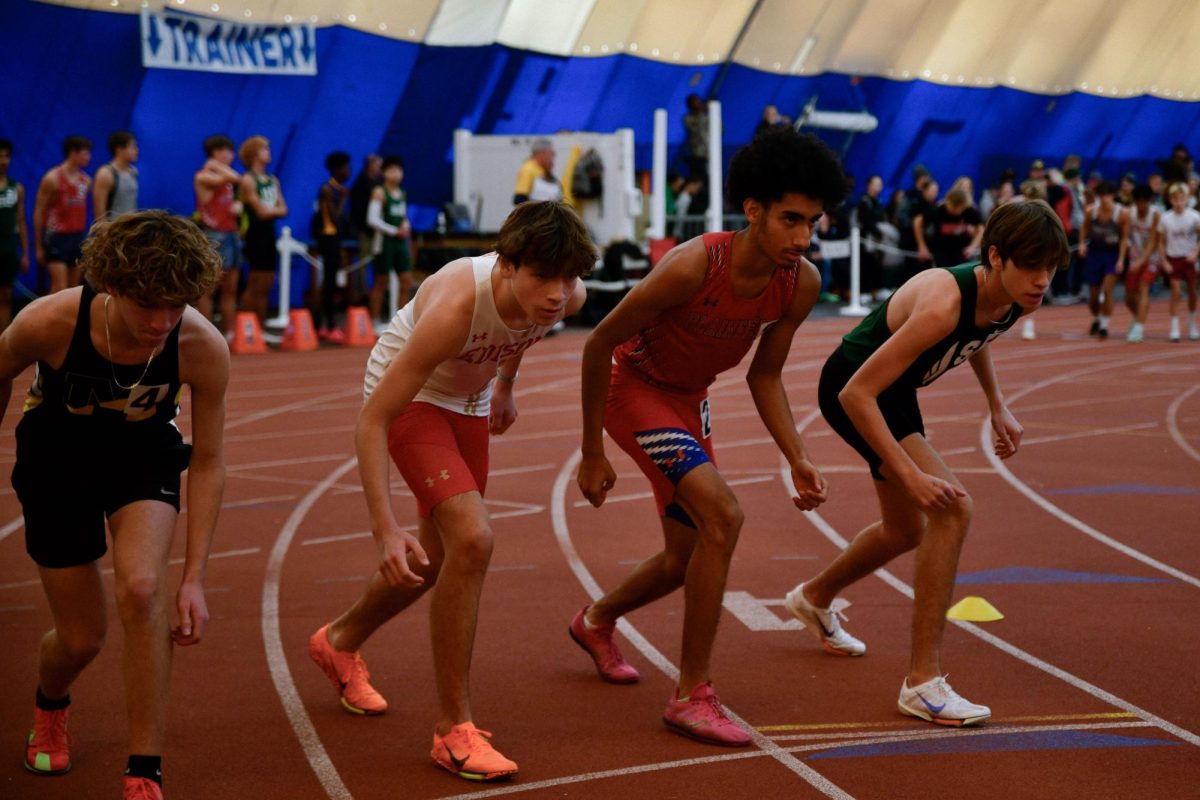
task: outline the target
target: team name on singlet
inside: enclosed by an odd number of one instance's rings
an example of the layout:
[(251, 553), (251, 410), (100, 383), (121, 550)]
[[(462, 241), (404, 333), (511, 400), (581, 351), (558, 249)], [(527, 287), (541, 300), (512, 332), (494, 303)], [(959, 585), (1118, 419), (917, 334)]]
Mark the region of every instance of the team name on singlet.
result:
[(958, 366), (1004, 332), (1003, 330), (996, 330), (983, 339), (964, 342), (956, 342), (949, 347), (945, 354), (933, 364), (922, 379), (920, 386), (927, 386), (951, 368)]
[[(543, 338), (539, 335), (517, 342), (500, 345), (482, 344), (469, 348), (458, 356), (457, 360), (472, 364), (482, 364), (489, 361), (498, 362), (523, 353)], [(481, 341), (487, 338), (487, 332), (472, 335), (471, 341)]]
[[(126, 422), (140, 422), (155, 418), (159, 405), (168, 400), (171, 385), (138, 385), (130, 389), (119, 388), (109, 379), (69, 372), (63, 376), (64, 405), (67, 413), (76, 416), (108, 415), (111, 420), (113, 414), (123, 415)], [(40, 371), (29, 389), (23, 411), (29, 412), (43, 403), (42, 378)], [(177, 412), (179, 400), (177, 395), (175, 402)]]
[(729, 319), (709, 316), (697, 310), (679, 312), (678, 318), (680, 322), (697, 335), (715, 339), (728, 340), (754, 340), (762, 330), (774, 321), (767, 321), (760, 318), (752, 319)]

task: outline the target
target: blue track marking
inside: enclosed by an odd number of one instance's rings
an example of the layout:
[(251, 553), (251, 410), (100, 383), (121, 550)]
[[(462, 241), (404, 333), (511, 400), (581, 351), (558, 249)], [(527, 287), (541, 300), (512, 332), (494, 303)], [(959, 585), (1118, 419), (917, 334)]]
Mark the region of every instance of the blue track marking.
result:
[(1014, 566), (968, 573), (959, 576), (956, 582), (960, 585), (1060, 584), (1147, 583), (1161, 583), (1170, 581), (1163, 578), (1097, 573), (1077, 572), (1058, 569)]
[(1131, 747), (1176, 746), (1182, 743), (1177, 741), (1077, 731), (1048, 731), (977, 736), (948, 736), (912, 741), (901, 741), (864, 745), (851, 745), (805, 755), (805, 761), (822, 759), (953, 754), (958, 753), (1015, 752), (1079, 749), (1107, 749)]

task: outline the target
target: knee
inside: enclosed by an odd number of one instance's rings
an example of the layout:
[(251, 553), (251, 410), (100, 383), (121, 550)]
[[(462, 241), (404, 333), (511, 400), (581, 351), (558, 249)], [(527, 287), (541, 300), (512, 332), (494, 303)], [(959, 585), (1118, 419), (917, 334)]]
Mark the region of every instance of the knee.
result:
[(736, 500), (732, 496), (717, 504), (705, 515), (701, 529), (701, 537), (708, 543), (718, 547), (728, 554), (732, 554), (737, 542), (744, 520), (744, 514)]
[(54, 633), (60, 651), (71, 661), (78, 664), (88, 664), (98, 655), (102, 648), (105, 640), (106, 629), (102, 626), (94, 630), (79, 630), (65, 631), (56, 629)]
[(955, 499), (953, 503), (946, 509), (938, 513), (950, 523), (947, 527), (953, 531), (961, 538), (965, 537), (970, 524), (973, 512), (973, 500), (968, 494)]
[(116, 588), (116, 601), (120, 617), (124, 623), (145, 622), (155, 619), (164, 610), (162, 584), (154, 575), (133, 575), (118, 581)]
[(471, 571), (482, 571), (487, 569), (493, 549), (494, 537), (489, 527), (481, 527), (459, 538), (453, 546), (452, 558), (465, 569)]

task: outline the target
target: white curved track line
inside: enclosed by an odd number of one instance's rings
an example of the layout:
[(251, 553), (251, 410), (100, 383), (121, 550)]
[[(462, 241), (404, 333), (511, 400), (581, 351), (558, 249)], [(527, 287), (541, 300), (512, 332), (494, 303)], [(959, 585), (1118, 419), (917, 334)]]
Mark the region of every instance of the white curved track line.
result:
[[(1014, 475), (992, 449), (990, 420), (985, 417), (980, 428), (981, 450), (998, 475), (1033, 503), (1062, 522), (1095, 540), (1137, 561), (1187, 584), (1200, 588), (1200, 578), (1195, 577), (1139, 551), (1107, 535), (1085, 523), (1045, 498)], [(1010, 406), (1021, 397), (1051, 385), (1096, 372), (1101, 369), (1110, 369), (1131, 366), (1150, 360), (1178, 357), (1176, 353), (1150, 358), (1128, 359), (1066, 373), (1032, 384), (1013, 394), (1008, 400)]]
[[(564, 464), (555, 481), (551, 503), (551, 514), (555, 535), (570, 568), (593, 601), (605, 594), (580, 557), (571, 540), (567, 523), (565, 497), (568, 485), (581, 459), (581, 451), (577, 449)], [(853, 800), (852, 796), (758, 731), (726, 707), (727, 715), (751, 733), (755, 745), (827, 797), (837, 800)], [(620, 619), (617, 627), (645, 657), (673, 681), (678, 681), (679, 669), (625, 619)]]
[(23, 515), (19, 515), (1, 528), (0, 529), (0, 541), (2, 541), (24, 525), (24, 519)]
[(1166, 415), (1166, 423), (1171, 436), (1178, 445), (1182, 449), (1195, 460), (1200, 461), (1200, 454), (1184, 437), (1178, 426), (1177, 420), (1179, 408), (1188, 397), (1200, 390), (1200, 383), (1181, 393), (1169, 406)]
[[(973, 624), (957, 620), (948, 620), (954, 624), (1024, 663), (1048, 674), (1097, 699), (1128, 712), (1192, 745), (1200, 746), (1200, 736), (1172, 723), (1031, 654)], [(841, 550), (845, 550), (849, 544), (817, 511), (804, 512), (806, 517), (821, 533)], [(912, 587), (882, 568), (873, 573), (900, 593), (911, 599), (915, 596)], [(786, 489), (791, 489), (790, 468), (785, 460), (780, 458), (780, 475)], [(812, 418), (811, 414), (797, 426), (801, 432)]]
[(315, 502), (348, 471), (356, 465), (356, 458), (351, 458), (339, 466), (301, 499), (281, 529), (270, 554), (263, 586), (262, 615), (262, 632), (268, 665), (273, 683), (292, 727), (310, 765), (330, 800), (352, 800), (352, 795), (344, 784), (323, 745), (307, 713), (291, 675), (279, 628), (279, 601), (280, 579), (284, 559), (301, 522)]

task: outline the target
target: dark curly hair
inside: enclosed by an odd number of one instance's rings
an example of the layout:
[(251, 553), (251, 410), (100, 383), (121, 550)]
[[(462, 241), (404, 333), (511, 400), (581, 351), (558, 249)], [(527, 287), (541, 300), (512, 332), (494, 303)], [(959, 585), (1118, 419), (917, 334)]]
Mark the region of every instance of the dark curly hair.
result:
[(222, 277), (222, 262), (212, 243), (190, 219), (174, 216), (164, 211), (153, 210), (126, 214), (96, 223), (83, 245), (81, 265), (90, 284), (99, 290), (107, 290), (149, 305), (191, 305), (214, 288)]
[(765, 205), (781, 200), (786, 193), (798, 193), (821, 201), (826, 210), (836, 209), (842, 202), (848, 192), (847, 180), (838, 158), (828, 146), (812, 134), (802, 134), (789, 127), (774, 126), (755, 137), (753, 141), (735, 154), (730, 164), (727, 183), (727, 197), (734, 207), (740, 210), (745, 200), (751, 197)]
[(598, 257), (596, 248), (586, 228), (576, 212), (565, 203), (553, 201), (527, 201), (516, 206), (500, 228), (495, 250), (516, 268), (531, 266), (540, 278), (547, 279), (559, 276), (584, 277), (590, 273)]

